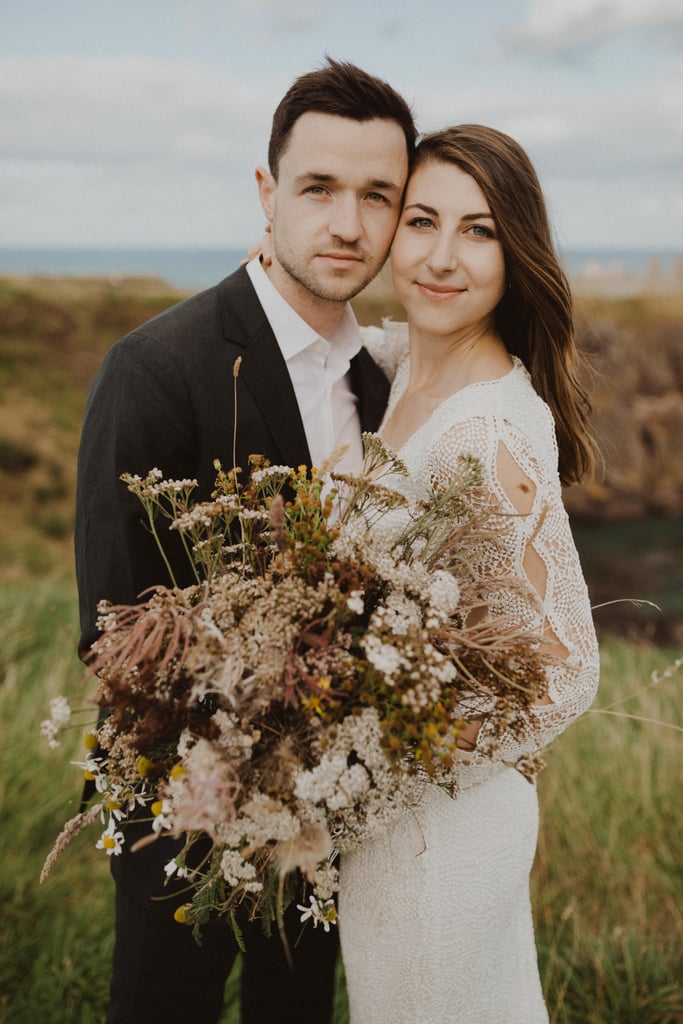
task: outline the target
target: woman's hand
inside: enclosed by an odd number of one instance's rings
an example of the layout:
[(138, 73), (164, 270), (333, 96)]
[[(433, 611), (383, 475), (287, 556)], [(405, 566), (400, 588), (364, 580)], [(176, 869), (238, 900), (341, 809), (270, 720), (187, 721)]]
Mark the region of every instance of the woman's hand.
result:
[(247, 257), (240, 262), (240, 266), (258, 257), (266, 270), (272, 263), (272, 244), (271, 227), (268, 223), (264, 230), (264, 235), (261, 241), (251, 246), (248, 251)]

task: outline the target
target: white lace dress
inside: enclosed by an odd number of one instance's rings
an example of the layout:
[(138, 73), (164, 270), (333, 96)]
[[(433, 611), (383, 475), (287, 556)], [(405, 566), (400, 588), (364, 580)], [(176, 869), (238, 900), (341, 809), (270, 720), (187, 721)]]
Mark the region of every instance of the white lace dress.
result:
[[(351, 1024), (547, 1024), (537, 965), (529, 896), (529, 875), (536, 848), (538, 817), (536, 790), (518, 771), (503, 764), (546, 745), (591, 704), (598, 682), (598, 653), (588, 596), (561, 497), (554, 427), (550, 411), (533, 389), (525, 368), (517, 360), (513, 369), (499, 380), (471, 385), (446, 399), (399, 452), (410, 473), (396, 483), (412, 501), (454, 472), (458, 453), (472, 453), (482, 460), (486, 482), (508, 525), (505, 549), (491, 551), (491, 564), (481, 567), (504, 580), (489, 606), (492, 614), (510, 614), (553, 640), (564, 653), (549, 670), (550, 703), (533, 711), (539, 726), (524, 740), (509, 739), (495, 762), (476, 754), (457, 768), (460, 792), (454, 800), (436, 785), (427, 785), (419, 804), (341, 860), (340, 933), (349, 995)], [(387, 418), (407, 385), (409, 370), (406, 325), (387, 322), (383, 330), (365, 329), (365, 344), (393, 379)], [(508, 495), (501, 481), (509, 458), (524, 472), (524, 495)], [(505, 575), (529, 580), (529, 593), (504, 585)], [(520, 499), (528, 504), (520, 515)]]

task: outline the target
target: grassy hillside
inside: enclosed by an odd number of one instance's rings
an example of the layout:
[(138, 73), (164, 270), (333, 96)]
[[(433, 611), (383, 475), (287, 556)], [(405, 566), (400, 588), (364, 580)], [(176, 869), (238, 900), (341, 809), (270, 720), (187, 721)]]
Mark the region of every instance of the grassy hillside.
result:
[(0, 579), (70, 573), (76, 455), (87, 392), (103, 355), (116, 338), (177, 300), (179, 296), (155, 281), (123, 282), (115, 287), (100, 282), (39, 280), (22, 283), (0, 279), (0, 509), (4, 527), (0, 544)]
[[(683, 312), (683, 295), (620, 299), (581, 298), (579, 306), (582, 344), (591, 357), (599, 432), (603, 439), (608, 477), (602, 483), (569, 491), (567, 496), (579, 525), (579, 538), (595, 602), (635, 596), (661, 604), (664, 614), (617, 605), (598, 613), (598, 622), (614, 628), (626, 627), (668, 641), (682, 636), (683, 465), (678, 454), (681, 431), (676, 428), (683, 404), (683, 346), (679, 345)], [(78, 279), (0, 279), (0, 513), (4, 525), (0, 542), (0, 582), (50, 575), (69, 579), (73, 573), (71, 547), (76, 455), (84, 406), (89, 386), (106, 350), (120, 336), (183, 297), (156, 279), (136, 279), (115, 281)], [(379, 323), (383, 315), (402, 316), (400, 307), (388, 297), (386, 284), (380, 281), (354, 302), (360, 323)], [(626, 521), (624, 527), (592, 530), (592, 522)], [(644, 424), (635, 424), (634, 409), (644, 420)]]

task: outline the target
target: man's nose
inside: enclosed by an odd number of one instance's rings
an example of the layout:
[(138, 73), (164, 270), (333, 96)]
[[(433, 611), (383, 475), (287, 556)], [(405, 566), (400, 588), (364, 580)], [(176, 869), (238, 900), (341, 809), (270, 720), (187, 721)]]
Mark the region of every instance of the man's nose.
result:
[(338, 198), (335, 202), (329, 224), (329, 229), (331, 234), (348, 243), (357, 241), (362, 231), (360, 213), (356, 196), (344, 196)]

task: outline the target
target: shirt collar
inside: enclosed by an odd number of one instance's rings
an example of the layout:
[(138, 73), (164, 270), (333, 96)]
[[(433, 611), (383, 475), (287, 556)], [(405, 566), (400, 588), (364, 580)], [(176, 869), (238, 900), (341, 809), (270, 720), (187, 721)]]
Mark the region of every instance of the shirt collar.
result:
[(246, 265), (247, 272), (275, 336), (285, 361), (289, 361), (306, 349), (320, 341), (327, 345), (338, 355), (350, 361), (361, 350), (362, 342), (357, 322), (351, 306), (347, 303), (329, 339), (322, 338), (310, 325), (305, 322), (275, 287), (263, 268), (257, 257)]

